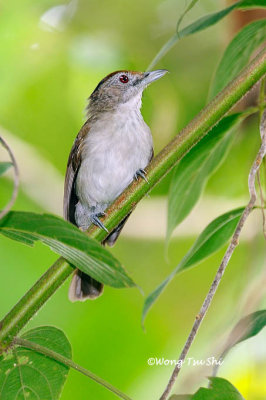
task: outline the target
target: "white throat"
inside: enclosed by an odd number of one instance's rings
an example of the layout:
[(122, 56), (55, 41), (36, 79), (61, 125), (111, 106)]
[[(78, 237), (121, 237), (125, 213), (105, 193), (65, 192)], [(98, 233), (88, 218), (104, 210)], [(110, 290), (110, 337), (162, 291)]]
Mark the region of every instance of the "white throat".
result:
[(141, 107), (142, 103), (142, 92), (141, 92), (128, 100), (127, 102), (119, 104), (117, 108), (117, 111), (121, 112), (125, 112), (129, 113), (133, 111), (134, 112), (140, 112)]

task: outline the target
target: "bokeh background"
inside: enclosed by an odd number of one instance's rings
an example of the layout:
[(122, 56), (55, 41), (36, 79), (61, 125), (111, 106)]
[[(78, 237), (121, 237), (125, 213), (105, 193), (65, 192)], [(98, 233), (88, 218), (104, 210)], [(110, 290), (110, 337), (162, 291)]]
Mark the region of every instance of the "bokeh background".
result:
[[(97, 84), (104, 76), (116, 69), (145, 70), (162, 45), (174, 32), (177, 20), (188, 1), (166, 0), (103, 1), (89, 0), (73, 0), (68, 3), (58, 0), (11, 0), (0, 4), (0, 133), (12, 147), (19, 164), (21, 179), (20, 192), (14, 209), (62, 214), (63, 181), (68, 155), (74, 139), (85, 119), (86, 100)], [(143, 297), (137, 289), (117, 290), (107, 287), (102, 297), (95, 301), (72, 305), (67, 298), (68, 282), (58, 291), (30, 322), (27, 328), (43, 325), (54, 325), (63, 330), (72, 344), (74, 360), (110, 382), (135, 399), (157, 399), (165, 386), (172, 370), (171, 366), (148, 366), (147, 361), (150, 357), (177, 359), (224, 252), (224, 248), (194, 268), (176, 277), (148, 314), (144, 332), (140, 324)], [(235, 207), (244, 205), (248, 200), (247, 180), (248, 172), (259, 145), (258, 118), (249, 119), (236, 133), (233, 145), (224, 163), (209, 180), (201, 200), (192, 213), (176, 230), (170, 246), (168, 260), (165, 256), (164, 243), (166, 224), (168, 188), (171, 174), (158, 185), (133, 213), (123, 234), (112, 251), (122, 262), (133, 278), (147, 294), (161, 282), (179, 262), (199, 233), (214, 217)], [(211, 80), (224, 49), (241, 23), (240, 13), (234, 13), (216, 26), (182, 41), (159, 63), (158, 68), (167, 68), (171, 73), (150, 87), (143, 96), (143, 114), (153, 133), (156, 153), (206, 104)], [(247, 222), (240, 244), (230, 263), (210, 310), (190, 351), (190, 356), (199, 359), (218, 356), (227, 334), (235, 323), (244, 315), (266, 306), (263, 290), (266, 280), (263, 270), (263, 241), (259, 210)], [(2, 237), (0, 241), (0, 311), (2, 317), (51, 264), (58, 257), (40, 243), (32, 249)], [(220, 375), (230, 380), (248, 400), (262, 400), (266, 398), (266, 331), (234, 348), (220, 369)], [(94, 399), (107, 400), (115, 398), (113, 394), (76, 372), (71, 371), (62, 393), (62, 400), (75, 399)], [(191, 393), (206, 382), (211, 369), (185, 366), (175, 387), (175, 393)], [(200, 0), (185, 19), (184, 24), (225, 6), (225, 1)], [(0, 180), (0, 207), (6, 203), (12, 188), (12, 172)], [(1, 160), (7, 160), (7, 155), (1, 150)]]

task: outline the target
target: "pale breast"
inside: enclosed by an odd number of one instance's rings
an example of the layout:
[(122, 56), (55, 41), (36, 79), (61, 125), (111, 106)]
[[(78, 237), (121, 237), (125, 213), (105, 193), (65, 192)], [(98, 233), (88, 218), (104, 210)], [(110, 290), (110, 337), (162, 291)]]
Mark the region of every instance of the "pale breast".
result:
[(77, 194), (81, 203), (88, 205), (90, 207), (99, 204), (109, 204), (129, 185), (133, 178), (136, 171), (141, 168), (145, 168), (149, 162), (152, 152), (152, 138), (149, 127), (144, 122), (139, 112), (133, 112), (129, 115), (124, 115), (118, 112), (117, 114), (105, 118), (94, 125), (90, 131), (85, 143), (81, 166), (77, 177), (76, 186)]

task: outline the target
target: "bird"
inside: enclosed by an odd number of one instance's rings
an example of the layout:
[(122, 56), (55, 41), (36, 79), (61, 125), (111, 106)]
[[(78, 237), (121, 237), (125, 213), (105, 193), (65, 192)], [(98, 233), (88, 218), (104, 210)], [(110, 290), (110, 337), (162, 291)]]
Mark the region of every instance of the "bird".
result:
[[(83, 231), (87, 230), (92, 223), (108, 232), (107, 236), (102, 244), (112, 246), (117, 239), (124, 225), (130, 214), (125, 217), (113, 231), (108, 231), (100, 219), (109, 205), (117, 198), (134, 179), (146, 179), (146, 173), (145, 169), (153, 157), (153, 141), (150, 129), (144, 120), (141, 113), (142, 93), (146, 87), (166, 74), (167, 70), (162, 69), (149, 72), (143, 72), (124, 70), (112, 72), (100, 81), (90, 96), (87, 108), (87, 119), (76, 137), (68, 159), (64, 189), (64, 218), (75, 225)], [(74, 301), (83, 301), (99, 297), (103, 291), (103, 284), (94, 279), (80, 270), (75, 270), (69, 290), (69, 300)]]

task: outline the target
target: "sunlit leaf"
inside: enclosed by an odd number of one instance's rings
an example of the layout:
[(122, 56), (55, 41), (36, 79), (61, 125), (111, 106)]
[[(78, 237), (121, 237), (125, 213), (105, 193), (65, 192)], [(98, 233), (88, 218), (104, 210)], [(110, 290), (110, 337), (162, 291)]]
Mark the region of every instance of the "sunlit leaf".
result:
[(217, 23), (235, 9), (255, 8), (260, 7), (266, 7), (266, 0), (242, 0), (235, 3), (224, 9), (219, 11), (202, 17), (187, 26), (177, 33), (175, 33), (161, 49), (155, 57), (147, 69), (148, 70), (152, 69), (163, 57), (180, 39), (193, 34), (197, 32), (201, 31)]
[(192, 396), (191, 400), (245, 400), (239, 392), (230, 382), (223, 378), (214, 377), (210, 377), (210, 388), (201, 388)]
[(181, 223), (190, 212), (195, 205), (199, 198), (207, 180), (210, 177), (223, 161), (231, 143), (232, 137), (228, 132), (241, 120), (242, 114), (236, 113), (222, 119), (208, 134), (189, 151), (177, 165), (174, 170), (170, 187), (168, 202), (168, 219), (166, 240), (168, 242), (171, 235), (176, 226)]
[(11, 212), (0, 221), (0, 232), (8, 237), (21, 242), (32, 245), (39, 240), (50, 247), (53, 251), (62, 256), (70, 263), (99, 281), (106, 284), (117, 288), (134, 286), (134, 282), (128, 276), (117, 259), (98, 242), (79, 230), (78, 228), (66, 221), (58, 217), (47, 214), (41, 214), (26, 212)]
[(241, 70), (248, 62), (254, 50), (260, 46), (266, 39), (266, 19), (260, 19), (262, 20), (255, 21), (243, 28), (233, 39), (226, 49), (218, 67), (214, 78), (210, 93), (210, 96), (213, 97), (227, 85)]
[(0, 176), (6, 172), (12, 165), (12, 163), (10, 162), (0, 162)]
[(183, 258), (176, 268), (172, 272), (156, 289), (147, 296), (144, 303), (142, 315), (142, 322), (143, 322), (149, 310), (154, 303), (170, 281), (173, 279), (176, 274), (200, 262), (222, 247), (230, 239), (234, 232), (237, 224), (245, 208), (239, 208), (226, 213), (213, 220), (205, 229), (204, 229), (188, 252)]
[[(31, 350), (21, 347), (14, 347), (11, 351), (5, 354), (0, 357), (0, 394), (1, 400), (10, 400), (19, 399), (35, 400), (39, 399), (44, 400), (54, 400), (59, 399), (61, 392), (69, 370), (69, 368), (53, 359)], [(22, 335), (23, 338), (43, 346), (70, 359), (72, 357), (70, 344), (64, 333), (55, 327), (44, 326), (30, 330)]]

